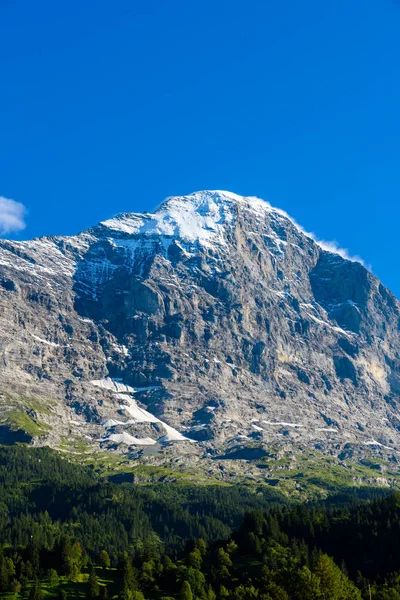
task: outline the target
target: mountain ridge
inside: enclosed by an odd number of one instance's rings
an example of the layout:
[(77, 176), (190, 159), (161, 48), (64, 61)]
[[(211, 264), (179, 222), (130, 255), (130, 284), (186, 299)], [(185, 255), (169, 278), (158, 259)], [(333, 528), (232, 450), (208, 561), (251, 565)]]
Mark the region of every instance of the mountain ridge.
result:
[[(123, 213), (75, 236), (43, 238), (25, 242), (0, 241), (0, 336), (1, 344), (0, 367), (3, 384), (1, 404), (4, 426), (15, 424), (15, 412), (21, 412), (39, 426), (42, 436), (32, 435), (35, 442), (57, 447), (69, 438), (84, 439), (91, 446), (140, 456), (149, 451), (160, 457), (172, 454), (197, 462), (203, 457), (248, 456), (255, 452), (267, 453), (272, 446), (311, 448), (333, 456), (341, 456), (349, 444), (358, 456), (372, 450), (396, 457), (400, 443), (400, 422), (397, 411), (400, 388), (399, 324), (400, 303), (363, 265), (324, 248), (285, 213), (261, 200), (218, 191), (206, 191), (166, 199), (154, 213)], [(44, 397), (54, 408), (44, 407), (48, 415), (26, 405)]]

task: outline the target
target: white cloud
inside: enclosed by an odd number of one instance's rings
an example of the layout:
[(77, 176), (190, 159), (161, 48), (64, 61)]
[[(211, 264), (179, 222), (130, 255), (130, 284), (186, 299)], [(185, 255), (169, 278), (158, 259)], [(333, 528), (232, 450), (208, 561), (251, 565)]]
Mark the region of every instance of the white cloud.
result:
[[(357, 255), (352, 255), (348, 249), (340, 247), (340, 245), (335, 241), (330, 241), (320, 240), (314, 233), (306, 231), (303, 227), (299, 224), (284, 210), (275, 208), (275, 210), (290, 220), (302, 233), (316, 242), (323, 250), (338, 254), (343, 258), (350, 261), (354, 262), (358, 262), (366, 268), (371, 271), (371, 266), (366, 264), (364, 260)], [(271, 206), (269, 202), (267, 203)]]
[(0, 196), (0, 235), (4, 235), (9, 233), (23, 230), (26, 226), (25, 222), (26, 208), (22, 203)]
[(371, 267), (365, 263), (365, 262), (360, 256), (351, 254), (348, 249), (340, 247), (336, 241), (328, 241), (320, 240), (312, 233), (305, 232), (306, 235), (310, 237), (324, 250), (338, 254), (343, 258), (350, 261), (354, 262), (358, 262), (371, 271)]

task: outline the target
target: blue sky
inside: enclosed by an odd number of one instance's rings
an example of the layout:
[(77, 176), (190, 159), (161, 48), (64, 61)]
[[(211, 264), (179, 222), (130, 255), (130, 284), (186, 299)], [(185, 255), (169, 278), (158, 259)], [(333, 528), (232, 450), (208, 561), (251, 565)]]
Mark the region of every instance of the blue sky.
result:
[(166, 196), (203, 189), (227, 189), (240, 194), (256, 195), (287, 211), (306, 229), (327, 240), (334, 239), (353, 254), (361, 255), (375, 273), (400, 297), (398, 230), (400, 217), (400, 1), (396, 0), (285, 0), (232, 0), (104, 1), (2, 0), (0, 7), (0, 196), (23, 203), (27, 210), (25, 230), (17, 231), (22, 214), (10, 214), (16, 206), (0, 202), (4, 228), (14, 229), (5, 235), (19, 239), (48, 234), (73, 234), (121, 211), (150, 211)]

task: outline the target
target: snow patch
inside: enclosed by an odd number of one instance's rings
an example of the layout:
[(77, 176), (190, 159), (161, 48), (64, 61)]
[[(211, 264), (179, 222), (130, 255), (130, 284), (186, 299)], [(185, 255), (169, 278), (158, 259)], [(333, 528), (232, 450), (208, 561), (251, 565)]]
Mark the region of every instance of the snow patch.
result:
[(327, 432), (338, 433), (338, 430), (333, 428), (317, 428), (317, 431), (322, 432)]
[(350, 332), (343, 329), (337, 326), (334, 326), (327, 322), (321, 319), (320, 319), (309, 313), (306, 313), (308, 317), (314, 321), (315, 322), (322, 325), (347, 337), (351, 337), (357, 335), (353, 332)]
[(127, 385), (123, 383), (119, 379), (115, 378), (106, 378), (99, 380), (92, 380), (91, 383), (97, 387), (108, 390), (115, 393), (124, 393), (133, 394), (145, 391), (160, 389), (161, 386), (151, 386), (134, 388), (134, 387)]
[(32, 333), (31, 332), (31, 336), (39, 342), (52, 347), (60, 347), (60, 345), (56, 343), (52, 342), (49, 341), (41, 338)]
[(159, 440), (160, 442), (183, 441), (187, 441), (194, 442), (194, 440), (190, 440), (190, 439), (184, 436), (175, 429), (165, 423), (161, 421), (160, 422), (166, 430), (167, 431), (166, 435), (162, 436)]
[(395, 449), (382, 444), (375, 440), (371, 440), (373, 441), (364, 442), (365, 445), (382, 447), (382, 448), (394, 451)]
[(156, 417), (150, 413), (143, 409), (138, 406), (135, 401), (129, 398), (129, 404), (125, 404), (121, 405), (121, 409), (122, 409), (129, 413), (133, 418), (135, 423), (141, 423), (145, 422), (156, 423), (161, 421)]
[(283, 426), (295, 428), (300, 428), (305, 426), (302, 424), (293, 423), (285, 422), (272, 422), (264, 420), (261, 422), (264, 423), (268, 425), (277, 426)]
[(262, 427), (258, 426), (253, 423), (252, 425), (253, 429), (257, 430), (255, 431), (260, 431), (264, 432), (265, 431)]
[[(103, 424), (104, 427), (112, 427), (116, 425), (128, 426), (138, 423), (158, 423), (166, 430), (166, 434), (159, 438), (158, 442), (183, 441), (194, 441), (184, 436), (178, 431), (139, 406), (130, 394), (134, 394), (138, 392), (147, 390), (158, 389), (160, 386), (150, 386), (142, 388), (133, 388), (122, 383), (121, 380), (107, 378), (100, 380), (95, 380), (91, 382), (95, 386), (112, 391), (123, 404), (120, 405), (121, 409), (126, 411), (133, 418), (126, 422), (117, 421), (110, 419)], [(114, 434), (117, 435), (125, 435), (123, 434)]]
[(111, 428), (118, 425), (122, 425), (126, 424), (124, 422), (111, 419), (109, 419), (103, 423), (102, 426), (105, 428)]
[(99, 380), (92, 380), (91, 384), (102, 389), (105, 389), (115, 393), (121, 393), (125, 392), (130, 393), (135, 393), (135, 389), (132, 387), (125, 384), (121, 383), (115, 379), (110, 378), (106, 378)]
[(106, 438), (105, 438), (100, 441), (111, 441), (119, 444), (122, 443), (128, 445), (142, 445), (146, 446), (151, 445), (155, 445), (157, 442), (151, 438), (148, 437), (144, 438), (137, 438), (131, 435), (126, 432), (119, 434), (112, 434)]
[(127, 347), (125, 345), (121, 345), (113, 344), (113, 347), (116, 352), (121, 354), (125, 356), (127, 356), (129, 355), (129, 351)]

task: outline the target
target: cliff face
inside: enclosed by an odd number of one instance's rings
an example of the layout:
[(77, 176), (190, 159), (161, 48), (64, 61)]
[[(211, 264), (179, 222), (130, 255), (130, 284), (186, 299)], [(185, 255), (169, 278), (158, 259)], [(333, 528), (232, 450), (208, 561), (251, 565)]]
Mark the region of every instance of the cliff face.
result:
[(221, 453), (248, 446), (268, 448), (270, 444), (304, 444), (328, 453), (339, 454), (346, 443), (398, 450), (400, 446), (398, 406), (400, 389), (400, 305), (394, 296), (362, 265), (325, 250), (303, 232), (287, 215), (258, 199), (240, 197), (227, 192), (199, 192), (186, 197), (168, 198), (154, 214), (122, 214), (77, 236), (44, 238), (25, 242), (0, 241), (0, 333), (1, 419), (11, 430), (25, 430), (42, 443), (58, 446), (65, 437), (80, 436), (94, 446), (118, 448), (122, 451), (175, 443), (174, 452)]

